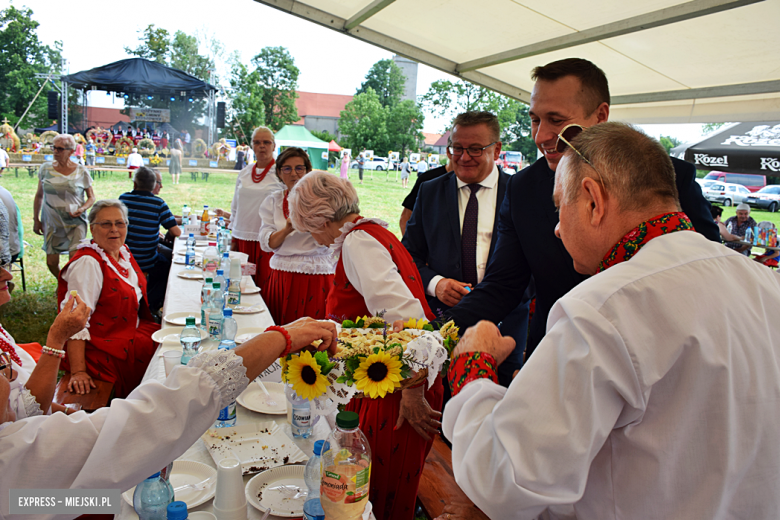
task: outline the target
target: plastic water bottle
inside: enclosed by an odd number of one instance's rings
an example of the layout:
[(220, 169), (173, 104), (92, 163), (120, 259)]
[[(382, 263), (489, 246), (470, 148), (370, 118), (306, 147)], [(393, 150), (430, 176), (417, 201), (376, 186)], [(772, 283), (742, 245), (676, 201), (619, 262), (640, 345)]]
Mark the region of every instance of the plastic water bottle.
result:
[(241, 280), (240, 259), (232, 259), (231, 261), (229, 275), (229, 285), (226, 305), (233, 307), (240, 305), (241, 301), (241, 295), (240, 284)]
[(224, 291), (227, 292), (229, 286), (230, 280), (230, 276), (231, 260), (228, 252), (223, 252), (221, 258), (219, 269), (223, 270), (223, 275), (225, 279), (225, 284), (222, 285)]
[[(231, 350), (236, 347), (235, 340), (235, 336), (237, 329), (237, 324), (235, 320), (232, 316), (232, 309), (228, 308), (224, 310), (224, 321), (222, 331), (222, 339), (218, 347), (219, 350)], [(237, 421), (236, 412), (236, 401), (234, 401), (222, 409), (221, 409), (217, 420), (215, 423), (215, 427), (219, 428), (235, 426)]]
[(212, 340), (220, 341), (222, 336), (223, 308), (224, 299), (220, 284), (217, 282), (213, 282), (213, 289), (209, 300), (207, 317), (208, 321), (208, 331), (209, 335)]
[(219, 264), (219, 258), (216, 247), (216, 242), (209, 242), (207, 247), (203, 254), (202, 269), (204, 273), (208, 273), (212, 275), (215, 274)]
[(182, 215), (182, 224), (183, 226), (189, 224), (189, 218), (191, 210), (187, 204), (183, 204)]
[(213, 279), (213, 283), (219, 283), (221, 288), (223, 288), (223, 293), (224, 295), (224, 291), (227, 286), (227, 284), (225, 276), (225, 272), (220, 268), (216, 270), (216, 274)]
[[(220, 252), (224, 254), (225, 253), (229, 253), (231, 249), (232, 235), (229, 229), (223, 227), (221, 237), (221, 247)], [(222, 221), (223, 226), (225, 221)]]
[(291, 427), (294, 438), (307, 438), (311, 435), (312, 429), (311, 406), (309, 401), (301, 397), (295, 392), (290, 384), (285, 384), (285, 394), (292, 407), (292, 412)]
[(196, 326), (195, 321), (195, 317), (186, 317), (186, 325), (180, 334), (180, 342), (182, 346), (182, 354), (181, 363), (186, 366), (190, 359), (198, 354), (201, 343), (201, 332)]
[(306, 464), (304, 472), (304, 479), (308, 489), (308, 494), (303, 508), (304, 516), (304, 520), (325, 520), (325, 514), (320, 501), (320, 490), (322, 470), (321, 457), (324, 440), (319, 440), (314, 443), (313, 455)]
[(746, 230), (744, 240), (747, 242), (753, 242), (754, 240), (754, 235), (752, 227), (748, 226)]
[(208, 332), (208, 317), (209, 305), (211, 297), (211, 293), (213, 290), (213, 280), (211, 277), (207, 277), (202, 288), (201, 297), (201, 327), (204, 331)]
[(324, 446), (322, 457), (321, 503), (327, 519), (354, 520), (361, 518), (368, 498), (371, 468), (371, 450), (367, 439), (359, 427), (359, 416), (356, 412), (345, 411), (337, 413), (336, 428), (330, 433)]
[(188, 518), (187, 505), (184, 501), (173, 501), (168, 505), (167, 510), (167, 520), (185, 520)]
[(193, 233), (190, 233), (186, 241), (186, 250), (185, 259), (186, 269), (190, 270), (194, 269), (195, 265), (195, 248), (196, 240)]
[(167, 507), (174, 500), (169, 487), (161, 476), (159, 471), (136, 486), (133, 496), (133, 506), (140, 520), (166, 520), (167, 514)]

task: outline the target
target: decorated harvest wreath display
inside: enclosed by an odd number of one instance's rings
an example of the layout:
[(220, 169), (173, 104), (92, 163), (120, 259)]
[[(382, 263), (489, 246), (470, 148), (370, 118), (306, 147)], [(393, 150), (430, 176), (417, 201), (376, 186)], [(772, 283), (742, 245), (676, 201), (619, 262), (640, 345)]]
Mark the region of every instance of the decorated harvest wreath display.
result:
[(289, 355), (281, 359), (283, 381), (289, 383), (297, 394), (313, 402), (313, 411), (317, 414), (327, 414), (334, 410), (338, 404), (347, 404), (352, 397), (384, 398), (389, 393), (423, 383), (427, 380), (429, 388), (441, 370), (446, 370), (451, 353), (458, 341), (458, 328), (450, 321), (437, 331), (425, 320), (410, 319), (398, 333), (387, 330), (393, 326), (385, 322), (381, 316), (346, 320), (342, 323), (338, 338), (339, 351), (330, 359), (326, 351), (315, 352), (305, 351)]

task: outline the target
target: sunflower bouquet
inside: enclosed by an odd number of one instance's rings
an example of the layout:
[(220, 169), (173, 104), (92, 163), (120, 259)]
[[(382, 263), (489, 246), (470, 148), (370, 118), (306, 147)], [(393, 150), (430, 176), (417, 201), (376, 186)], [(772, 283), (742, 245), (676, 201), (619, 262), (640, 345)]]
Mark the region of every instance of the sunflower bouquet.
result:
[(326, 351), (313, 353), (307, 351), (289, 355), (281, 360), (283, 381), (290, 383), (297, 394), (314, 402), (315, 413), (326, 413), (337, 404), (345, 404), (359, 393), (364, 397), (376, 399), (426, 380), (432, 384), (440, 370), (449, 360), (449, 355), (458, 340), (458, 329), (450, 322), (437, 331), (425, 320), (411, 319), (404, 324), (404, 330), (396, 332), (388, 331), (389, 325), (381, 316), (365, 317), (342, 321), (338, 339), (339, 351), (330, 359)]

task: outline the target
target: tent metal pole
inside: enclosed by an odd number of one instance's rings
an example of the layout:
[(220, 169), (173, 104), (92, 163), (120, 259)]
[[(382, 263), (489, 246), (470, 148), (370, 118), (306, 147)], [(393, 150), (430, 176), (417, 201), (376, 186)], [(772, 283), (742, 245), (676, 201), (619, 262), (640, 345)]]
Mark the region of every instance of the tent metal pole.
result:
[[(64, 75), (61, 78), (62, 87), (61, 100), (61, 110), (60, 133), (64, 134), (68, 132), (68, 82), (64, 80)], [(67, 60), (63, 58), (62, 61), (62, 68), (66, 75), (68, 74), (67, 65)]]

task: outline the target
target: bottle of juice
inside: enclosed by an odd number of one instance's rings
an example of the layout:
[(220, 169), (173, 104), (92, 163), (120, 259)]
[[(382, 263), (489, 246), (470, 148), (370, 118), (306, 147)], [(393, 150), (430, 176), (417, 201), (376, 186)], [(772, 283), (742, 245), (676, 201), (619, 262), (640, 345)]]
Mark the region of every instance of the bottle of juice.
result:
[(210, 222), (210, 218), (208, 205), (204, 205), (204, 207), (200, 222), (200, 236), (206, 236), (210, 233), (208, 227)]
[(321, 496), (321, 504), (324, 511), (326, 520), (356, 520), (362, 517), (368, 498), (371, 467), (371, 451), (367, 439), (359, 427), (359, 416), (356, 412), (344, 411), (337, 414), (336, 427), (329, 436), (323, 448), (322, 461)]

